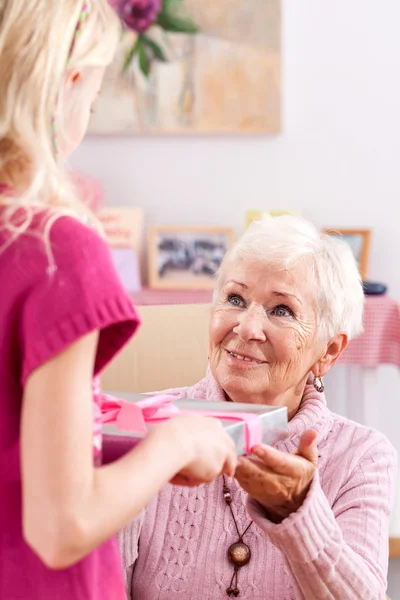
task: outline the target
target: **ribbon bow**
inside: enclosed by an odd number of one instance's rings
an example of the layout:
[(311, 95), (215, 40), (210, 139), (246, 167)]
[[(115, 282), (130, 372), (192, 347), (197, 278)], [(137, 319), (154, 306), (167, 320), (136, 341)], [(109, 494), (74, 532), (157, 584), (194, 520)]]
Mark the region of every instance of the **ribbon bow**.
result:
[(232, 412), (212, 410), (190, 410), (178, 408), (173, 402), (179, 398), (178, 396), (163, 394), (146, 398), (134, 403), (108, 395), (102, 393), (101, 400), (101, 424), (115, 424), (118, 430), (140, 434), (146, 434), (148, 430), (147, 426), (165, 421), (179, 414), (195, 414), (203, 416), (217, 418), (223, 420), (244, 423), (245, 453), (250, 453), (255, 445), (262, 443), (262, 427), (261, 420), (257, 414), (242, 412)]

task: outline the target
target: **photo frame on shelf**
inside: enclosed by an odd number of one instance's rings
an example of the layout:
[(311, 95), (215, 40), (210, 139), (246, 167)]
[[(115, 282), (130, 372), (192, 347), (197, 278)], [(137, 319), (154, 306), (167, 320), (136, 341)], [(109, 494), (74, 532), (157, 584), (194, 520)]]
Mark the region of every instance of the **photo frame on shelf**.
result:
[(130, 247), (134, 248), (139, 255), (141, 256), (143, 235), (143, 209), (139, 207), (104, 207), (98, 212), (98, 217), (103, 227), (106, 238), (111, 247), (118, 248), (125, 248)]
[(324, 228), (324, 233), (337, 237), (339, 237), (349, 244), (357, 263), (362, 279), (366, 280), (367, 276), (371, 236), (371, 230), (367, 229), (342, 229)]
[(143, 268), (143, 209), (136, 207), (104, 207), (98, 212), (98, 217), (103, 227), (106, 239), (111, 249), (115, 265), (122, 281), (126, 289), (130, 294), (139, 291), (143, 285), (141, 283), (142, 279), (141, 275)]
[(285, 215), (300, 216), (300, 211), (296, 209), (288, 210), (290, 209), (274, 209), (276, 210), (269, 209), (259, 210), (254, 209), (246, 211), (245, 217), (245, 224), (246, 230), (253, 221), (260, 220), (263, 214), (269, 214), (275, 217)]
[(186, 226), (162, 226), (153, 226), (149, 232), (148, 258), (149, 262), (149, 286), (154, 289), (173, 289), (178, 290), (199, 289), (214, 289), (215, 275), (227, 250), (232, 246), (234, 239), (233, 229), (228, 227)]

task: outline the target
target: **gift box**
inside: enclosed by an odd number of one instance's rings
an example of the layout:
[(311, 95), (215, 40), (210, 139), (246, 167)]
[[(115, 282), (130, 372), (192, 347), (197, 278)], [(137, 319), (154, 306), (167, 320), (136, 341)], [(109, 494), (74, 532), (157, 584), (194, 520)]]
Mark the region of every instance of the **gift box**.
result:
[(137, 444), (146, 434), (151, 427), (155, 427), (161, 422), (180, 414), (196, 414), (220, 419), (225, 429), (234, 442), (238, 455), (248, 454), (256, 444), (272, 444), (286, 437), (287, 423), (287, 407), (276, 407), (254, 404), (242, 404), (230, 402), (214, 402), (190, 399), (180, 399), (176, 396), (166, 395), (151, 396), (147, 395), (125, 394), (118, 397), (105, 394), (102, 398), (103, 448), (103, 461), (107, 463), (117, 459)]

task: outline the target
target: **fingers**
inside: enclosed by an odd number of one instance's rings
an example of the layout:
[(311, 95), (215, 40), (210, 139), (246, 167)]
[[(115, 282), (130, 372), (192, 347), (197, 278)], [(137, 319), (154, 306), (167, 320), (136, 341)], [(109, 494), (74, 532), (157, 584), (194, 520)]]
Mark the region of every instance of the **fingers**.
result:
[(256, 480), (261, 478), (265, 478), (266, 474), (267, 475), (271, 473), (262, 466), (264, 465), (259, 465), (254, 461), (248, 458), (241, 457), (238, 462), (235, 474), (236, 479), (241, 483), (248, 483)]
[(228, 441), (230, 450), (229, 453), (227, 460), (225, 464), (229, 467), (229, 473), (227, 472), (228, 475), (233, 477), (235, 474), (236, 469), (238, 464), (238, 457), (235, 445), (232, 439), (231, 439), (228, 435), (229, 439)]
[(177, 474), (173, 479), (171, 479), (169, 483), (173, 485), (185, 487), (195, 487), (203, 483), (203, 481), (196, 479), (187, 477), (181, 474)]
[(238, 463), (238, 459), (235, 453), (233, 451), (228, 457), (223, 467), (222, 472), (223, 473), (230, 477), (234, 477)]
[(193, 453), (190, 457), (190, 460), (178, 474), (170, 482), (176, 485), (194, 486), (204, 483), (211, 483), (223, 473), (225, 473), (229, 476), (234, 476), (238, 460), (234, 443), (227, 433), (223, 429), (222, 425), (215, 420), (205, 419), (202, 421), (191, 421), (195, 425), (190, 440), (193, 446)]
[(318, 461), (317, 432), (314, 430), (308, 430), (304, 432), (300, 439), (297, 451), (297, 455), (309, 460), (316, 468)]
[(173, 485), (182, 486), (186, 486), (190, 485), (190, 481), (191, 481), (189, 478), (182, 474), (179, 473), (173, 477), (169, 482)]
[(273, 471), (279, 474), (289, 475), (293, 473), (294, 466), (290, 454), (282, 452), (270, 446), (264, 445), (258, 445), (253, 448), (252, 453), (263, 462), (264, 465)]

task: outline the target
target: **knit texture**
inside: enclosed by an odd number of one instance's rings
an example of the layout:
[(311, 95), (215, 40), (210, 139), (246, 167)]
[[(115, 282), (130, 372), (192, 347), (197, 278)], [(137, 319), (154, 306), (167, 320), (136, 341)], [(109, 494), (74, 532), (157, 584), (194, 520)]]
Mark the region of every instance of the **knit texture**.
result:
[[(324, 395), (317, 393), (309, 383), (299, 411), (289, 424), (287, 438), (275, 445), (281, 450), (294, 453), (302, 433), (311, 427), (317, 431), (319, 455), (318, 469), (303, 506), (277, 526), (266, 519), (260, 506), (249, 498), (234, 479), (228, 480), (232, 493), (234, 510), (240, 532), (245, 530), (252, 517), (255, 521), (243, 540), (251, 549), (252, 557), (249, 563), (239, 571), (240, 600), (384, 600), (388, 561), (388, 526), (394, 491), (396, 457), (393, 447), (383, 435), (332, 413), (328, 410)], [(193, 489), (168, 485), (137, 519), (120, 533), (119, 540), (125, 569), (127, 596), (135, 600), (214, 600), (227, 598), (226, 589), (230, 585), (233, 569), (227, 558), (227, 548), (238, 539), (234, 523), (223, 497), (222, 484), (222, 479)], [(206, 378), (192, 388), (169, 390), (183, 397), (223, 401), (225, 395), (208, 370)]]
[[(6, 231), (0, 229), (0, 332), (0, 555), (0, 600), (97, 600), (121, 600), (124, 596), (121, 563), (115, 538), (107, 542), (73, 567), (60, 571), (52, 571), (46, 568), (23, 539), (20, 456), (20, 424), (25, 382), (32, 372), (81, 337), (97, 329), (100, 333), (94, 375), (98, 373), (133, 334), (139, 322), (137, 315), (117, 276), (108, 247), (96, 233), (72, 218), (62, 217), (51, 227), (51, 258), (43, 241), (44, 212), (34, 218), (28, 231), (7, 247), (10, 236)], [(93, 441), (95, 459), (100, 460), (101, 436), (99, 424), (95, 423)], [(56, 269), (49, 269), (49, 258), (54, 259)], [(99, 409), (94, 403), (94, 415), (99, 417)]]

